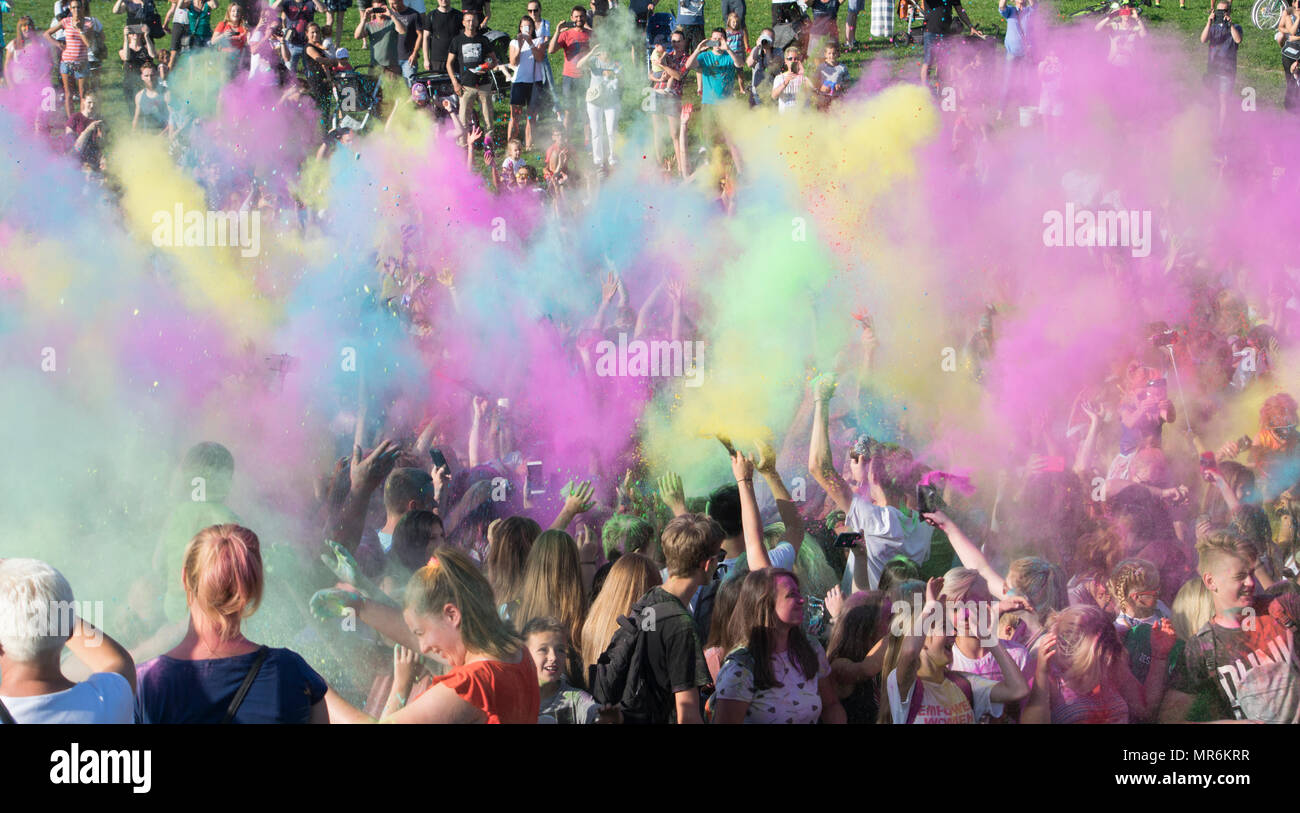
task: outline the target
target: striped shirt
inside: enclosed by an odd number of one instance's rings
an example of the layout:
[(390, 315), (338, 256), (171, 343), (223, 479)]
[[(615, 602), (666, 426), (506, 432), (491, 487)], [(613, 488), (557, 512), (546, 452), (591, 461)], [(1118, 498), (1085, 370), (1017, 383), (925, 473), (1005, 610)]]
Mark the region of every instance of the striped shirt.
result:
[[(62, 53), (61, 61), (67, 63), (78, 63), (87, 60), (87, 49), (83, 38), (85, 34), (84, 29), (81, 33), (83, 36), (79, 37), (72, 33), (77, 27), (70, 16), (61, 20), (61, 25), (65, 33), (64, 40), (65, 47)], [(83, 18), (83, 30), (87, 19)]]

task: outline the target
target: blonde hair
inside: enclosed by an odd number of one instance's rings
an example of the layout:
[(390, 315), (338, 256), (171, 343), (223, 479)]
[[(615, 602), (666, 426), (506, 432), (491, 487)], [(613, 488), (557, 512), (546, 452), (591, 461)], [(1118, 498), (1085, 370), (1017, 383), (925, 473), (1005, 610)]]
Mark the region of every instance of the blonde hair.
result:
[(183, 574), (185, 590), (193, 611), (215, 628), (221, 641), (233, 640), (239, 633), (241, 620), (252, 615), (260, 604), (264, 583), (260, 541), (254, 531), (236, 524), (230, 523), (208, 527), (198, 532), (185, 549), (183, 560)]
[[(882, 691), (890, 673), (898, 667), (904, 637), (896, 633), (892, 617), (886, 632), (886, 642), (880, 675)], [(912, 603), (914, 597), (924, 598), (926, 585), (921, 580), (906, 580), (894, 586), (890, 591), (894, 594), (888, 597), (894, 606), (901, 604), (906, 605)], [(889, 702), (880, 702), (877, 718), (877, 724), (889, 724), (893, 722)]]
[(1201, 629), (1212, 619), (1216, 612), (1211, 594), (1201, 578), (1191, 578), (1184, 583), (1175, 596), (1171, 607), (1172, 623), (1179, 638), (1190, 642)]
[(633, 605), (652, 587), (661, 583), (658, 570), (652, 560), (638, 553), (628, 553), (621, 556), (611, 567), (600, 591), (593, 602), (582, 629), (581, 645), (584, 667), (588, 668), (595, 663), (608, 646), (618, 626), (618, 617), (627, 615)]
[(567, 532), (556, 530), (547, 530), (537, 537), (528, 555), (519, 597), (520, 605), (514, 620), (519, 630), (532, 619), (541, 616), (553, 616), (565, 624), (570, 641), (581, 641), (581, 629), (586, 610), (586, 596), (583, 586), (578, 545)]
[(1120, 609), (1127, 613), (1130, 606), (1129, 595), (1136, 590), (1158, 590), (1160, 586), (1160, 576), (1155, 564), (1144, 559), (1134, 558), (1121, 561), (1111, 573), (1106, 585), (1110, 594)]
[(972, 600), (987, 600), (991, 597), (978, 571), (970, 568), (958, 567), (949, 570), (943, 577), (943, 595), (947, 601), (963, 601), (968, 594), (972, 594)]
[(1250, 552), (1242, 550), (1242, 540), (1236, 535), (1226, 531), (1217, 531), (1207, 535), (1197, 542), (1196, 549), (1198, 557), (1198, 573), (1203, 575), (1208, 572), (1223, 559), (1234, 558), (1249, 562), (1252, 557)]
[(466, 554), (455, 548), (444, 546), (437, 549), (427, 565), (417, 570), (408, 583), (405, 595), (404, 607), (415, 615), (439, 616), (449, 603), (458, 609), (461, 617), (458, 631), (467, 652), (485, 654), (497, 660), (509, 660), (518, 652), (520, 640), (501, 618), (497, 611), (491, 586)]
[(1068, 593), (1064, 575), (1059, 567), (1038, 557), (1023, 557), (1012, 562), (1008, 571), (1006, 582), (1028, 600), (1038, 616), (1040, 623), (1044, 623), (1052, 612), (1066, 606)]
[(1056, 658), (1062, 669), (1062, 677), (1066, 683), (1082, 691), (1089, 691), (1103, 681), (1115, 663), (1120, 662), (1123, 650), (1111, 618), (1102, 610), (1096, 606), (1079, 605), (1070, 607), (1056, 614), (1052, 621), (1052, 630), (1057, 637)]
[(688, 577), (696, 570), (704, 566), (710, 558), (717, 554), (725, 537), (724, 531), (717, 521), (706, 515), (689, 513), (673, 518), (665, 527), (661, 535), (662, 549), (670, 577)]

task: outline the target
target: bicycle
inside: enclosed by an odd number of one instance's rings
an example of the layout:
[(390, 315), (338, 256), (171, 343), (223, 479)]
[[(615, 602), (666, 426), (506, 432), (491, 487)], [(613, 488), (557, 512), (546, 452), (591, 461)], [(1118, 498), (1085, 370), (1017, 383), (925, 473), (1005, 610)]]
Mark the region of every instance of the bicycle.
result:
[(1137, 9), (1144, 5), (1151, 5), (1150, 0), (1126, 0), (1122, 3), (1118, 0), (1107, 0), (1084, 8), (1066, 15), (1069, 18), (1074, 19), (1108, 14), (1123, 7), (1127, 7)]
[(1261, 30), (1273, 30), (1277, 28), (1286, 0), (1255, 0), (1251, 12), (1251, 18), (1254, 25)]

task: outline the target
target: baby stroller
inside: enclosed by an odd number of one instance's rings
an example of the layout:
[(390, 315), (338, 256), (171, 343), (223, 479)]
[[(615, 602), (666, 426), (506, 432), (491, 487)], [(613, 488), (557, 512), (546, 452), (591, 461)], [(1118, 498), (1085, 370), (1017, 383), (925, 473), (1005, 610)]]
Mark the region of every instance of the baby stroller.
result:
[(912, 31), (918, 25), (924, 26), (923, 11), (918, 0), (898, 0), (897, 16), (901, 22), (901, 30), (890, 37), (890, 44), (895, 46), (902, 45), (913, 45), (916, 41)]
[(675, 15), (667, 12), (655, 12), (646, 18), (645, 56), (646, 66), (648, 71), (650, 55), (656, 45), (662, 45), (665, 51), (671, 50), (671, 36), (676, 27)]
[(774, 26), (773, 49), (779, 54), (792, 44), (799, 47), (802, 52), (806, 53), (810, 33), (809, 26), (809, 18), (801, 13), (794, 21), (780, 23)]
[(367, 126), (373, 116), (377, 114), (382, 101), (382, 91), (379, 81), (375, 78), (353, 71), (331, 72), (329, 104), (330, 115), (329, 130), (344, 128), (360, 132)]
[(415, 74), (412, 78), (412, 85), (420, 84), (425, 87), (430, 104), (438, 121), (442, 121), (445, 117), (456, 114), (459, 109), (459, 101), (450, 78), (445, 72), (429, 71)]

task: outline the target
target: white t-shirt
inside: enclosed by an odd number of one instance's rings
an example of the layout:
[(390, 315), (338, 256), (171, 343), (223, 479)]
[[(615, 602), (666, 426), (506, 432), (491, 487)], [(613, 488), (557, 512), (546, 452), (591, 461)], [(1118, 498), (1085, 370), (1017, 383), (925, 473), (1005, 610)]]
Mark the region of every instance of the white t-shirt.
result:
[(991, 701), (991, 691), (997, 682), (973, 675), (967, 677), (970, 683), (974, 704), (973, 710), (961, 688), (950, 680), (946, 680), (942, 686), (916, 679), (907, 697), (900, 697), (897, 670), (892, 670), (888, 676), (886, 686), (893, 724), (906, 724), (910, 707), (920, 687), (922, 705), (913, 722), (917, 724), (973, 724), (987, 717), (1002, 717), (1003, 705)]
[[(521, 84), (539, 82), (544, 79), (544, 70), (535, 59), (532, 49), (520, 46), (517, 34), (510, 44), (511, 53), (519, 53), (519, 59), (513, 82)], [(544, 41), (543, 37), (537, 37), (532, 41), (535, 46), (540, 47)]]
[(27, 697), (0, 697), (18, 724), (133, 724), (135, 699), (127, 679), (116, 673), (97, 673), (70, 689), (49, 694)]
[[(952, 649), (951, 671), (984, 677), (997, 682), (1003, 679), (1002, 671), (992, 653), (987, 649), (979, 659), (968, 659), (956, 645)], [(1029, 657), (1027, 647), (1013, 641), (1002, 641), (1002, 645), (1010, 658), (1020, 669), (1023, 675)]]
[[(903, 513), (893, 506), (884, 507), (875, 505), (860, 496), (854, 496), (845, 521), (850, 529), (863, 533), (867, 552), (867, 563), (870, 589), (877, 589), (885, 563), (894, 556), (904, 555), (920, 566), (929, 558), (932, 528), (913, 512)], [(849, 552), (842, 589), (847, 595), (853, 592), (852, 576), (857, 565), (856, 552)]]
[[(768, 549), (768, 556), (771, 567), (793, 571), (797, 557), (797, 552), (789, 541), (782, 541), (772, 548)], [(722, 573), (723, 582), (735, 575), (735, 566), (741, 557), (738, 556), (722, 560), (719, 565), (719, 569)]]
[(779, 686), (758, 691), (754, 690), (754, 673), (734, 658), (724, 662), (717, 676), (715, 697), (720, 700), (735, 700), (749, 703), (744, 724), (815, 724), (821, 717), (822, 705), (818, 682), (830, 675), (830, 666), (824, 651), (817, 639), (808, 639), (818, 658), (818, 673), (811, 678), (805, 677), (793, 661), (788, 649), (772, 658), (773, 676)]

